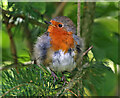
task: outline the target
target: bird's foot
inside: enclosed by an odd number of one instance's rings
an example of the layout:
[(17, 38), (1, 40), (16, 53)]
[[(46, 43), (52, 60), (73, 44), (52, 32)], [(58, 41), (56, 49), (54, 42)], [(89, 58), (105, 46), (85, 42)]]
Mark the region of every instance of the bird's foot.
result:
[(67, 83), (67, 82), (64, 75), (62, 77), (62, 81), (64, 81), (63, 87), (64, 85), (65, 87), (65, 83)]
[(52, 71), (51, 72), (51, 73), (54, 79), (54, 84), (57, 78), (58, 81), (58, 78), (56, 74)]

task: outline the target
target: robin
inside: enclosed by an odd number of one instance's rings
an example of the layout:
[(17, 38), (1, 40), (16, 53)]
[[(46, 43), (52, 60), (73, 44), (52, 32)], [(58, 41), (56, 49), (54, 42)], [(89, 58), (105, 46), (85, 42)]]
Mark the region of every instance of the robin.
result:
[[(51, 71), (54, 78), (54, 79), (58, 77), (53, 73), (56, 72), (62, 72), (66, 71), (70, 72), (76, 67), (77, 63), (77, 61), (82, 51), (82, 43), (83, 45), (82, 39), (75, 35), (76, 31), (76, 28), (74, 24), (71, 19), (65, 16), (59, 16), (54, 18), (49, 22), (45, 22), (48, 24), (49, 24), (47, 31), (42, 36), (38, 37), (36, 42), (34, 46), (34, 55), (36, 62), (38, 65), (42, 64), (47, 67), (48, 70)], [(65, 81), (64, 75), (63, 78)]]

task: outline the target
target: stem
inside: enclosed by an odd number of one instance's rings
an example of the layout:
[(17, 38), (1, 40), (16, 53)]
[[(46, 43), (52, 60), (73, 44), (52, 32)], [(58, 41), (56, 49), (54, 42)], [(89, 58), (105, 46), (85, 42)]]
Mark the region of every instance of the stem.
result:
[(67, 90), (73, 94), (73, 95), (77, 97), (79, 96), (72, 91), (68, 89), (65, 90)]
[(82, 54), (81, 58), (83, 58), (83, 56), (84, 56), (94, 47), (92, 46), (90, 47)]
[[(77, 13), (77, 36), (80, 37), (80, 0), (78, 0), (78, 4)], [(78, 80), (77, 79), (78, 83), (76, 83), (76, 84), (78, 88), (77, 87), (78, 95), (79, 97), (80, 95), (80, 90), (79, 92), (80, 88), (79, 83), (82, 83)], [(82, 85), (81, 84), (81, 86), (82, 86)]]
[(24, 86), (29, 84), (21, 84), (19, 85), (14, 87), (9, 90), (2, 95), (2, 97), (3, 97), (11, 91), (19, 87)]
[(81, 37), (80, 36), (80, 0), (78, 0), (78, 4), (77, 15), (77, 36)]
[(94, 2), (85, 2), (84, 4), (83, 15), (82, 23), (81, 27), (82, 25), (81, 30), (82, 38), (84, 39), (84, 43), (85, 45), (84, 49), (85, 49), (89, 48), (90, 40), (91, 42), (91, 37), (92, 33), (91, 28), (93, 24), (95, 9), (95, 7), (96, 3)]
[(31, 37), (31, 33), (28, 27), (28, 23), (27, 22), (25, 23), (23, 28), (24, 28), (25, 35), (27, 39), (27, 43), (30, 53), (30, 55), (32, 55), (33, 49), (33, 43)]
[(52, 16), (53, 18), (59, 15), (60, 13), (63, 9), (67, 2), (64, 2), (60, 3), (60, 4), (53, 15)]
[(29, 66), (34, 63), (30, 62), (27, 63), (19, 64), (19, 66), (15, 65), (17, 64), (5, 65), (7, 66), (0, 67), (0, 71), (8, 70), (9, 69), (18, 67), (17, 68), (28, 66)]
[(18, 63), (17, 57), (17, 53), (15, 43), (13, 39), (12, 31), (11, 30), (11, 26), (10, 25), (12, 24), (8, 24), (8, 26), (6, 23), (6, 26), (8, 34), (10, 41), (11, 51), (15, 65), (16, 64)]

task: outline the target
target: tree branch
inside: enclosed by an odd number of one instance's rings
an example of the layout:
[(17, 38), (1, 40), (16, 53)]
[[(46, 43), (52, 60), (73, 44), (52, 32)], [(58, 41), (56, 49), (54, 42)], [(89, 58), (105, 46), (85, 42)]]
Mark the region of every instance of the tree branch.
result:
[[(19, 64), (19, 62), (16, 66), (16, 64), (7, 65), (2, 67), (0, 67), (0, 71), (9, 70), (7, 69), (14, 68), (18, 67), (16, 68), (28, 66), (34, 63), (31, 61), (29, 62), (27, 62), (23, 64)], [(17, 66), (18, 65), (20, 66)]]
[[(77, 36), (80, 37), (80, 14), (81, 16), (80, 11), (80, 0), (78, 0), (78, 4), (77, 13)], [(78, 86), (77, 90), (78, 92), (78, 96), (80, 96), (80, 92), (79, 91), (80, 87)], [(76, 84), (81, 83), (80, 80), (76, 80), (79, 82)], [(79, 59), (80, 59), (80, 58), (79, 57)], [(81, 86), (82, 86), (82, 85), (81, 84)]]
[(61, 89), (59, 89), (61, 90), (57, 92), (56, 96), (58, 96), (62, 93), (63, 95), (66, 91), (67, 93), (67, 90), (72, 88), (78, 81), (76, 80), (80, 80), (84, 74), (85, 72), (83, 74), (83, 68), (88, 67), (90, 65), (87, 63), (83, 65), (81, 69), (77, 71), (75, 76), (74, 76), (72, 80), (71, 78), (71, 80), (66, 86)]
[(13, 39), (13, 37), (11, 29), (11, 24), (6, 24), (6, 26), (8, 34), (10, 41), (11, 51), (13, 58), (15, 64), (17, 65), (18, 62), (17, 57), (17, 53), (15, 43)]
[(8, 14), (12, 16), (15, 21), (17, 18), (22, 18), (23, 20), (28, 19), (29, 22), (35, 25), (42, 26), (44, 28), (48, 27), (47, 26), (40, 22), (36, 20), (29, 17), (27, 17), (23, 14), (13, 14), (9, 11), (2, 9), (2, 14), (4, 15)]
[[(11, 49), (10, 47), (11, 51), (11, 52), (14, 64), (16, 65), (19, 64), (18, 63), (17, 56), (17, 52), (15, 43), (13, 38), (12, 31), (11, 30), (14, 24), (12, 23), (14, 22), (9, 23), (9, 18), (10, 20), (11, 16), (12, 15), (8, 16), (5, 14), (3, 14), (4, 18), (4, 23), (5, 21), (6, 28), (10, 41), (10, 45)], [(19, 73), (17, 69), (17, 66), (16, 67), (16, 69), (18, 73)]]
[(31, 39), (33, 39), (31, 37), (31, 33), (28, 26), (28, 23), (25, 23), (24, 26), (23, 30), (24, 29), (23, 33), (24, 31), (25, 33), (25, 35), (27, 39), (27, 45), (29, 49), (30, 53), (30, 55), (32, 55), (33, 49), (33, 43)]
[(95, 10), (96, 3), (94, 2), (85, 2), (84, 4), (83, 15), (82, 23), (81, 27), (82, 25), (81, 30), (82, 37), (84, 40), (85, 48), (84, 46), (85, 49), (89, 48), (89, 46), (91, 39), (91, 32), (92, 34), (91, 29), (93, 23)]
[(82, 54), (81, 58), (83, 58), (83, 56), (84, 56), (94, 47), (92, 46), (90, 47)]
[(80, 36), (80, 0), (78, 0), (78, 4), (77, 15), (77, 36), (81, 37)]
[(11, 91), (19, 87), (24, 86), (29, 84), (27, 83), (23, 83), (25, 84), (20, 84), (10, 89), (1, 96), (3, 97)]
[(53, 15), (52, 16), (53, 18), (59, 15), (59, 14), (63, 9), (67, 2), (64, 2), (60, 3), (60, 4)]

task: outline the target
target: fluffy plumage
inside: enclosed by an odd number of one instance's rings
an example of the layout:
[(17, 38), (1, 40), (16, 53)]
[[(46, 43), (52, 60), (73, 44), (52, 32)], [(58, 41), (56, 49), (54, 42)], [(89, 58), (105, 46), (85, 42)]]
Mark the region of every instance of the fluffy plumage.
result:
[[(39, 37), (38, 38), (34, 47), (34, 56), (36, 60), (37, 64), (42, 64), (54, 71), (62, 72), (65, 71), (72, 71), (76, 66), (76, 62), (81, 52), (82, 45), (82, 41), (76, 34), (75, 36), (76, 29), (72, 21), (67, 17), (63, 16), (60, 16), (55, 18), (50, 21), (53, 24), (48, 27), (48, 31), (46, 33)], [(57, 25), (62, 24), (63, 27), (60, 27)]]

